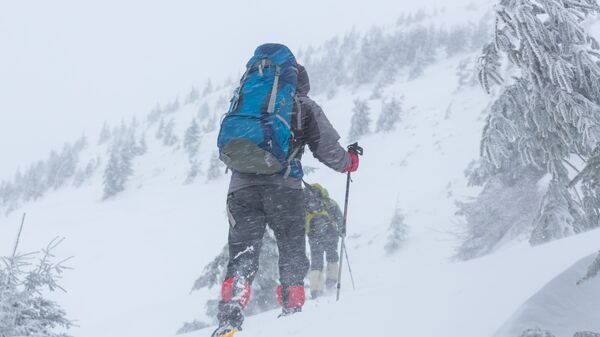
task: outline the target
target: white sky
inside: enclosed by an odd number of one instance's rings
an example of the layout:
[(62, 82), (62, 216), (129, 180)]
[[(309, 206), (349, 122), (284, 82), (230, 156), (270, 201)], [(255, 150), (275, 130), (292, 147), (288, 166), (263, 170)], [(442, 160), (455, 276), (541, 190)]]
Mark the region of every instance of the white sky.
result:
[[(187, 90), (194, 84), (201, 86), (210, 75), (217, 83), (226, 76), (238, 73), (257, 45), (266, 42), (282, 42), (296, 50), (300, 47), (319, 43), (337, 34), (346, 32), (352, 28), (363, 29), (376, 24), (392, 24), (401, 13), (424, 5), (424, 1), (394, 0), (306, 0), (293, 3), (281, 0), (228, 0), (224, 1), (180, 0), (104, 0), (100, 1), (68, 0), (0, 0), (0, 159), (0, 179), (13, 173), (18, 166), (25, 167), (33, 160), (41, 159), (53, 148), (59, 148), (64, 142), (73, 140), (85, 131), (90, 139), (95, 141), (98, 130), (105, 119), (111, 122), (146, 113), (157, 101), (164, 102)], [(443, 1), (424, 0), (430, 4), (448, 5)]]

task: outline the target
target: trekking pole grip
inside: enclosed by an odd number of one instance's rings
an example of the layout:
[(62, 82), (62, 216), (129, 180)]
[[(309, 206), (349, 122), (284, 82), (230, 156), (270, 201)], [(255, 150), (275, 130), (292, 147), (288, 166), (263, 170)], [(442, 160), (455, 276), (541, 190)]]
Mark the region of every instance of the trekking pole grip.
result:
[(358, 142), (355, 142), (347, 147), (347, 150), (356, 154), (362, 156), (364, 152), (363, 148), (360, 146), (359, 146)]

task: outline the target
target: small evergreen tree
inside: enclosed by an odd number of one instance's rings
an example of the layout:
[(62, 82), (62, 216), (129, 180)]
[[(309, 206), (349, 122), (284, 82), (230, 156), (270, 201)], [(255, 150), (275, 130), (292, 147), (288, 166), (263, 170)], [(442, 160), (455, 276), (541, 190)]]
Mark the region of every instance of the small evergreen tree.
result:
[(446, 53), (449, 58), (455, 55), (465, 51), (468, 47), (468, 39), (469, 31), (464, 27), (455, 27), (451, 29), (448, 35), (446, 43)]
[(389, 54), (385, 50), (383, 47), (385, 43), (382, 31), (379, 27), (374, 27), (364, 36), (361, 45), (361, 49), (358, 55), (354, 69), (354, 76), (358, 84), (369, 83), (373, 81), (378, 72), (378, 67), (382, 64), (384, 64)]
[(8, 182), (3, 180), (0, 184), (0, 209), (5, 208), (7, 208), (9, 202), (12, 198), (12, 189), (13, 189), (12, 185)]
[(148, 149), (146, 141), (146, 135), (145, 133), (141, 135), (137, 144), (136, 146), (135, 144), (134, 152), (135, 156), (140, 156), (144, 155), (147, 151)]
[(112, 144), (109, 153), (109, 159), (104, 172), (104, 190), (103, 199), (105, 200), (125, 190), (127, 181), (133, 174), (133, 168), (134, 146), (136, 145), (129, 142), (120, 140)]
[(411, 66), (409, 70), (409, 80), (414, 80), (422, 75), (426, 67), (433, 63), (435, 61), (436, 53), (436, 41), (435, 43), (436, 34), (433, 28), (427, 29), (423, 27), (419, 27), (410, 33), (409, 39), (410, 45), (413, 49), (409, 55), (409, 59)]
[(165, 126), (163, 132), (163, 138), (162, 138), (164, 146), (172, 146), (176, 144), (179, 140), (175, 135), (174, 133), (175, 123), (173, 119), (171, 119)]
[(157, 133), (156, 131), (155, 137), (158, 139), (162, 139), (164, 138), (165, 128), (165, 123), (163, 118), (161, 118), (159, 124), (157, 128)]
[(213, 92), (213, 87), (211, 79), (208, 79), (204, 89), (203, 88), (202, 96), (205, 97)]
[(79, 168), (76, 173), (73, 181), (73, 185), (77, 188), (81, 187), (84, 183), (92, 177), (99, 164), (99, 158), (95, 159), (91, 159), (85, 167), (86, 168)]
[(185, 98), (184, 103), (185, 104), (192, 104), (198, 102), (199, 98), (200, 98), (200, 94), (198, 90), (195, 86), (192, 86), (191, 90), (190, 91)]
[(389, 132), (394, 130), (396, 125), (401, 119), (402, 107), (401, 101), (393, 97), (389, 100), (382, 100), (382, 110), (377, 121), (376, 132)]
[(216, 151), (212, 153), (211, 157), (207, 174), (207, 181), (211, 181), (215, 180), (219, 178), (223, 175), (224, 167), (224, 165), (219, 158), (217, 153)]
[(202, 121), (207, 119), (210, 115), (210, 108), (208, 104), (208, 103), (205, 102), (199, 107), (197, 115), (198, 120)]
[[(0, 257), (0, 336), (47, 337), (69, 337), (66, 333), (56, 331), (70, 328), (73, 324), (66, 316), (64, 309), (57, 303), (47, 298), (44, 294), (49, 291), (64, 290), (58, 283), (66, 268), (64, 264), (66, 260), (55, 262), (54, 250), (63, 240), (54, 239), (41, 253), (19, 254), (15, 252), (11, 257)], [(39, 260), (32, 265), (31, 260)]]
[(217, 118), (216, 114), (213, 113), (209, 115), (209, 116), (206, 120), (206, 122), (204, 126), (203, 127), (203, 131), (204, 133), (208, 133), (213, 131), (216, 129), (217, 123)]
[(23, 188), (23, 197), (26, 202), (31, 200), (35, 200), (42, 197), (47, 190), (45, 180), (45, 173), (46, 167), (44, 161), (38, 161), (36, 164), (32, 165), (29, 169), (25, 174), (23, 178), (26, 184)]
[(188, 158), (191, 165), (190, 170), (186, 179), (185, 183), (188, 184), (192, 183), (195, 179), (201, 172), (200, 163), (198, 156), (197, 156), (200, 144), (200, 129), (197, 122), (195, 118), (194, 118), (185, 133), (183, 144), (183, 146), (188, 155)]
[(161, 106), (158, 102), (155, 107), (149, 113), (147, 118), (150, 123), (153, 124), (160, 119), (163, 112)]
[(365, 135), (370, 134), (370, 125), (371, 121), (370, 114), (370, 109), (368, 105), (367, 101), (363, 101), (357, 98), (354, 101), (353, 113), (351, 122), (351, 126), (349, 134), (349, 139), (351, 143), (358, 140)]
[(193, 159), (191, 162), (190, 169), (188, 173), (184, 182), (187, 185), (193, 183), (197, 177), (201, 174), (201, 169), (200, 164), (197, 159)]
[(405, 217), (400, 208), (396, 207), (393, 217), (392, 217), (388, 231), (389, 233), (387, 242), (384, 247), (387, 254), (392, 254), (398, 251), (401, 247), (403, 242), (407, 239), (408, 235), (408, 227), (405, 223)]
[(167, 104), (162, 107), (162, 114), (170, 114), (174, 113), (179, 110), (180, 106), (179, 99), (177, 98), (172, 102)]
[(111, 132), (107, 122), (104, 122), (102, 129), (100, 133), (99, 138), (97, 144), (100, 145), (104, 144), (105, 143), (109, 140), (111, 136)]
[(183, 146), (188, 155), (191, 160), (196, 157), (199, 149), (200, 141), (200, 129), (197, 122), (195, 118), (194, 118), (185, 133), (183, 144)]
[(50, 157), (46, 163), (46, 176), (45, 181), (48, 189), (57, 189), (65, 183), (68, 178), (72, 177), (75, 173), (78, 161), (78, 152), (69, 144), (65, 144), (61, 152), (59, 153), (52, 151)]

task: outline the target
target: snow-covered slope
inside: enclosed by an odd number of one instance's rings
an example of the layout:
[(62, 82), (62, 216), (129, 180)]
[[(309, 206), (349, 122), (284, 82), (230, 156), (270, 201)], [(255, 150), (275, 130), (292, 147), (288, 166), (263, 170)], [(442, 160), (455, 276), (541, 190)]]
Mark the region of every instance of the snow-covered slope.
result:
[[(356, 291), (349, 290), (348, 285), (339, 303), (332, 298), (309, 302), (303, 313), (282, 319), (276, 319), (277, 312), (268, 312), (247, 320), (243, 335), (249, 337), (304, 336), (416, 336), (420, 337), (445, 336), (477, 337), (484, 336), (519, 336), (524, 330), (548, 324), (546, 329), (561, 328), (556, 330), (556, 337), (571, 337), (578, 329), (598, 331), (597, 317), (600, 307), (597, 296), (600, 285), (600, 279), (592, 280), (577, 297), (572, 297), (574, 286), (569, 284), (585, 274), (585, 262), (591, 262), (589, 258), (582, 261), (573, 269), (569, 269), (572, 263), (589, 254), (600, 241), (600, 230), (533, 249), (524, 244), (490, 256), (464, 263), (450, 263), (443, 261), (424, 261), (423, 256), (436, 251), (436, 246), (418, 246), (412, 243), (398, 256), (381, 263), (368, 263), (368, 254), (371, 261), (382, 259), (380, 255), (364, 250), (355, 250), (352, 254), (358, 287)], [(567, 270), (571, 273), (568, 279), (561, 282), (563, 288), (570, 285), (571, 291), (554, 294), (555, 303), (561, 300), (571, 305), (531, 308), (532, 316), (518, 315), (519, 323), (497, 335), (493, 334), (506, 319), (533, 293), (542, 288), (546, 291), (556, 290), (556, 281), (545, 287), (547, 281)], [(189, 335), (195, 337), (210, 336), (210, 328)], [(579, 307), (579, 299), (585, 299), (586, 307)], [(527, 302), (533, 304), (529, 308), (537, 303), (534, 299)], [(577, 313), (583, 314), (575, 320)], [(546, 300), (543, 305), (552, 304)], [(573, 313), (568, 310), (577, 308)], [(571, 319), (565, 319), (568, 314)]]
[(600, 331), (600, 279), (596, 278), (589, 281), (578, 284), (582, 277), (587, 271), (597, 254), (593, 254), (578, 261), (555, 278), (524, 303), (493, 337), (517, 336), (521, 332), (534, 327), (542, 327), (552, 332), (558, 337), (570, 337), (576, 332), (575, 328), (579, 331)]
[[(278, 320), (274, 311), (246, 319), (244, 336), (351, 336), (382, 335), (483, 337), (492, 335), (534, 294), (576, 262), (598, 250), (600, 230), (535, 248), (523, 243), (517, 243), (493, 255), (467, 262), (452, 261), (457, 239), (456, 201), (478, 192), (467, 186), (463, 171), (478, 155), (483, 112), (490, 100), (478, 87), (465, 85), (459, 88), (456, 69), (463, 60), (473, 58), (476, 54), (459, 54), (439, 61), (428, 67), (420, 77), (409, 81), (405, 76), (383, 89), (382, 97), (404, 96), (402, 120), (394, 132), (369, 134), (360, 140), (366, 151), (351, 188), (348, 248), (357, 286), (354, 292), (346, 278), (340, 303), (330, 298), (310, 301), (301, 314)], [(228, 229), (224, 207), (228, 180), (225, 176), (209, 181), (203, 173), (191, 184), (183, 185), (190, 167), (187, 156), (178, 146), (166, 146), (155, 136), (159, 123), (142, 122), (137, 134), (146, 134), (148, 152), (134, 160), (134, 174), (125, 191), (102, 202), (102, 170), (97, 171), (79, 188), (62, 188), (22, 207), (28, 214), (20, 251), (36, 250), (56, 235), (67, 236), (67, 241), (55, 252), (62, 256), (75, 256), (62, 284), (69, 292), (52, 294), (79, 325), (71, 331), (74, 336), (97, 337), (172, 337), (183, 322), (203, 317), (205, 300), (218, 297), (218, 288), (189, 293), (193, 282), (203, 268), (224, 246)], [(355, 98), (368, 99), (374, 121), (378, 117), (381, 98), (372, 98), (373, 85), (341, 88), (333, 98), (321, 95), (315, 97), (345, 140), (349, 130), (352, 102)], [(163, 116), (167, 123), (171, 117), (175, 123), (174, 133), (181, 138), (193, 117), (203, 125), (210, 122), (197, 114), (203, 103), (222, 108), (222, 98), (230, 95), (228, 86)], [(384, 251), (390, 220), (397, 205), (403, 210), (411, 234), (398, 253), (389, 257)], [(306, 177), (308, 181), (322, 183), (339, 202), (343, 197), (346, 177), (326, 169), (307, 154), (305, 165), (320, 168)], [(0, 219), (0, 254), (7, 254), (17, 232), (19, 211)], [(215, 147), (216, 129), (203, 134), (199, 154), (202, 171), (206, 172)], [(81, 153), (82, 163), (100, 156), (106, 161), (106, 145), (92, 145)], [(518, 325), (504, 329), (518, 329), (530, 322), (517, 314)], [(191, 333), (193, 337), (210, 335), (208, 329)], [(600, 313), (600, 301), (590, 301), (590, 307)], [(451, 23), (457, 18), (450, 10), (447, 19)]]

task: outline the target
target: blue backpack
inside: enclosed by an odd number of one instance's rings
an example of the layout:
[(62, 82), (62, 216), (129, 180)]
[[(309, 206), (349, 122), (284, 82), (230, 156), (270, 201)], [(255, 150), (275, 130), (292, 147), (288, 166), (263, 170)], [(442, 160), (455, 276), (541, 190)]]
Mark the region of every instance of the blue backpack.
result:
[(258, 47), (246, 66), (246, 70), (232, 98), (229, 110), (222, 121), (217, 143), (221, 160), (232, 170), (243, 173), (262, 174), (280, 174), (302, 179), (302, 170), (294, 160), (299, 148), (292, 152), (293, 134), (291, 128), (293, 111), (296, 103), (297, 71), (297, 63), (293, 54), (286, 46), (279, 44), (265, 44)]

